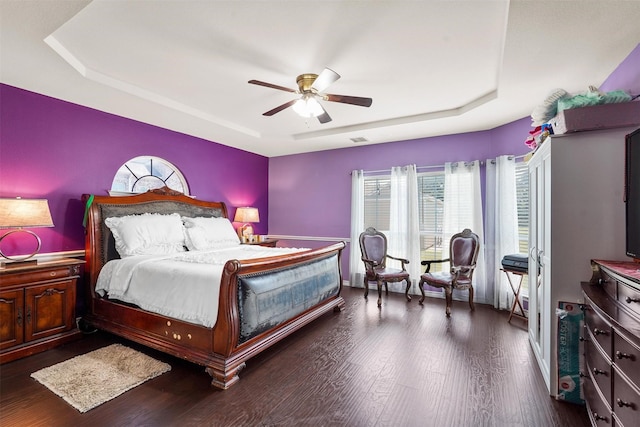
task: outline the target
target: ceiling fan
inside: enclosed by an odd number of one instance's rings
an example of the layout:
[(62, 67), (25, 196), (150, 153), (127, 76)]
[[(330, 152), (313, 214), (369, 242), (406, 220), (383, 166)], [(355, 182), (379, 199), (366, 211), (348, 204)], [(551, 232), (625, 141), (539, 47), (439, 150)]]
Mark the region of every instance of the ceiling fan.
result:
[(320, 100), (343, 103), (366, 107), (372, 106), (372, 98), (338, 95), (321, 93), (328, 87), (340, 78), (340, 75), (326, 67), (319, 75), (309, 73), (299, 75), (296, 79), (298, 90), (296, 90), (273, 84), (256, 80), (250, 80), (248, 83), (262, 86), (293, 93), (299, 94), (302, 96), (292, 100), (264, 113), (263, 116), (271, 116), (289, 107), (293, 106), (294, 111), (304, 117), (317, 117), (320, 123), (326, 123), (332, 120), (324, 108), (319, 101)]

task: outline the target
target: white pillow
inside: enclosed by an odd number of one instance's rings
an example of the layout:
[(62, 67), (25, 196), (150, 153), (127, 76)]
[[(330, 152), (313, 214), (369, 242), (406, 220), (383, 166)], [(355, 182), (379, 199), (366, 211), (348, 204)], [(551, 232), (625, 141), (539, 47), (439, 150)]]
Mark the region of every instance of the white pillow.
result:
[(239, 245), (240, 241), (231, 223), (228, 218), (198, 217), (193, 218), (187, 217), (182, 218), (184, 225), (186, 246), (190, 251), (197, 250), (204, 250), (225, 248)]
[(122, 258), (138, 255), (162, 255), (185, 251), (185, 241), (182, 222), (179, 214), (175, 213), (167, 215), (146, 213), (141, 215), (134, 215), (119, 217), (112, 217), (105, 219), (105, 223), (109, 228), (114, 236), (116, 249)]

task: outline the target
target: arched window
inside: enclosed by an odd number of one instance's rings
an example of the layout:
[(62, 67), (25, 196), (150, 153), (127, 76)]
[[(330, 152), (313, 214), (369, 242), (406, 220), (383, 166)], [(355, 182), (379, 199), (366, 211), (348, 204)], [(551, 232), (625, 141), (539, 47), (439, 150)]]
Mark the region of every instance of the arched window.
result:
[(138, 193), (143, 193), (151, 189), (159, 188), (166, 186), (172, 189), (183, 193), (189, 196), (189, 190), (188, 185), (184, 177), (177, 167), (162, 158), (151, 156), (140, 156), (129, 160), (118, 169), (112, 182), (110, 194), (112, 195)]

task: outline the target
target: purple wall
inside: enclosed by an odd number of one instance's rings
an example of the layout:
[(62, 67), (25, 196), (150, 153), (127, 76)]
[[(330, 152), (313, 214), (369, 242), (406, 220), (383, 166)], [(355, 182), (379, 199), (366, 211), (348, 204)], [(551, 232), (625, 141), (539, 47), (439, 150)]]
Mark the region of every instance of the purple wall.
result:
[(640, 95), (640, 43), (636, 47), (627, 57), (605, 81), (599, 88), (603, 91), (624, 90), (633, 96)]
[[(259, 208), (262, 222), (253, 226), (257, 233), (266, 233), (268, 222), (268, 158), (197, 138), (73, 104), (5, 85), (0, 85), (0, 197), (48, 198), (55, 228), (33, 229), (42, 238), (42, 253), (84, 249), (84, 233), (82, 223), (84, 211), (80, 198), (83, 193), (105, 195), (118, 168), (131, 158), (142, 155), (152, 155), (166, 159), (180, 169), (189, 184), (191, 194), (203, 200), (220, 200), (227, 204), (231, 217), (236, 207), (250, 205)], [(34, 248), (33, 239), (18, 239), (19, 234), (2, 243), (2, 250), (9, 255), (27, 253)]]

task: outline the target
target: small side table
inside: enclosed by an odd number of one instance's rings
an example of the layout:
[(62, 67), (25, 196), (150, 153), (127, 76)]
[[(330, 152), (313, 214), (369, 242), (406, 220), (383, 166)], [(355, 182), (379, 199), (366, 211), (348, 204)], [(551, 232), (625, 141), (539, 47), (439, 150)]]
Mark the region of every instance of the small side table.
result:
[(84, 260), (69, 258), (46, 260), (38, 260), (38, 264), (30, 264), (8, 268), (0, 268), (0, 341), (0, 363), (4, 363), (47, 350), (55, 346), (69, 342), (82, 336), (76, 325), (75, 309), (76, 303), (76, 284), (81, 272), (81, 266), (85, 264)]
[[(514, 294), (514, 301), (511, 308), (508, 320), (509, 323), (514, 316), (523, 320), (528, 320), (525, 312), (520, 301), (520, 295), (523, 279), (527, 274), (526, 272), (522, 272), (513, 270), (507, 270), (501, 267), (501, 270), (505, 272), (511, 288)], [(510, 273), (517, 276), (520, 276), (517, 286), (514, 286)], [(520, 313), (516, 313), (516, 308), (519, 308)]]
[(251, 245), (256, 245), (268, 247), (276, 247), (276, 245), (278, 241), (278, 239), (267, 239), (262, 241), (248, 242), (242, 244)]

